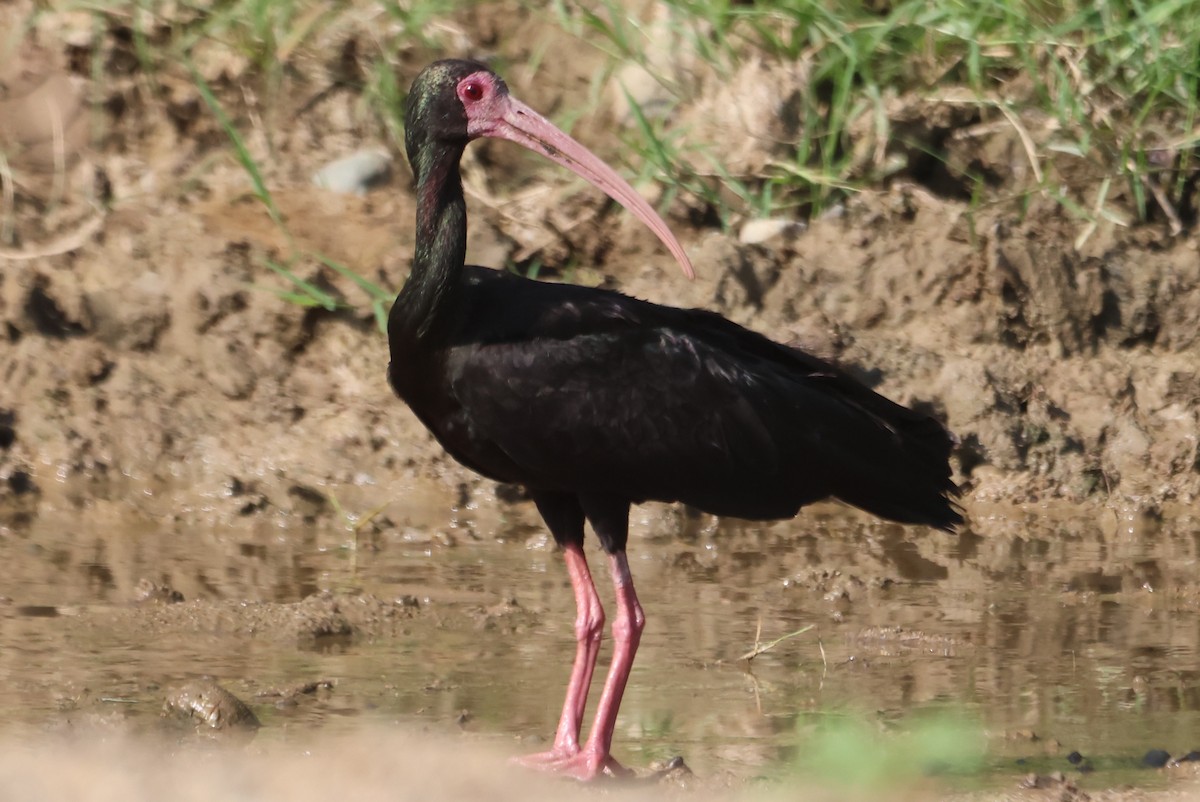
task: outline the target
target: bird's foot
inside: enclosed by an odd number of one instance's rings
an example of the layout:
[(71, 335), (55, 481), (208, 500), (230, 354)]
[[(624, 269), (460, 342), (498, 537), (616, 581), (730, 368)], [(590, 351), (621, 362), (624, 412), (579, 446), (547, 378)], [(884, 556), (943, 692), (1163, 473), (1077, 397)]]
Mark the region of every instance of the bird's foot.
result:
[(556, 747), (548, 751), (513, 758), (512, 762), (527, 768), (569, 777), (582, 781), (591, 781), (604, 776), (619, 778), (632, 776), (633, 772), (622, 766), (611, 755), (601, 754), (594, 750), (562, 747)]
[(578, 754), (579, 750), (577, 746), (572, 748), (557, 746), (547, 751), (512, 757), (509, 762), (515, 765), (519, 765), (525, 768), (552, 771), (554, 765), (565, 761)]

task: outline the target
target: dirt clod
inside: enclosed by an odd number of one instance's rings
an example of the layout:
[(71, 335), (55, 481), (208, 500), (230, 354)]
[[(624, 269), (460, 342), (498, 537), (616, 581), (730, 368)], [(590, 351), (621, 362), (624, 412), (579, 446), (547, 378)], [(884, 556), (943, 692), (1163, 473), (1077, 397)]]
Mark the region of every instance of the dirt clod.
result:
[(142, 603), (160, 603), (171, 604), (183, 602), (184, 598), (183, 594), (164, 583), (157, 583), (147, 578), (142, 578), (138, 583), (135, 590), (135, 602)]

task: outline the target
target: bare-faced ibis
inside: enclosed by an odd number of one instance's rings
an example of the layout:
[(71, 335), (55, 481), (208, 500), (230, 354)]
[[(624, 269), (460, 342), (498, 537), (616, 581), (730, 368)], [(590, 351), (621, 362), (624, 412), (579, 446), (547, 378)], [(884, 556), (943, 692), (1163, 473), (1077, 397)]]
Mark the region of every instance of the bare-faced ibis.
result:
[[(935, 419), (888, 401), (827, 362), (738, 326), (713, 312), (659, 306), (611, 291), (535, 281), (506, 272), (464, 265), (468, 223), (458, 164), (468, 142), (482, 136), (515, 141), (582, 176), (635, 214), (655, 232), (691, 277), (692, 268), (678, 240), (635, 190), (585, 148), (510, 94), (504, 81), (481, 63), (449, 59), (425, 67), (413, 84), (406, 106), (406, 150), (417, 180), (416, 242), (412, 270), (389, 315), (390, 383), (453, 458), (487, 478), (525, 486), (564, 556), (577, 604), (575, 658), (556, 735), (550, 750), (521, 761), (583, 779), (621, 770), (610, 754), (615, 720), (645, 622), (626, 557), (629, 507), (645, 501), (681, 502), (716, 515), (759, 520), (790, 518), (805, 504), (833, 497), (887, 519), (950, 530), (962, 520), (951, 499), (958, 494), (948, 463), (953, 438)], [(609, 559), (615, 592), (614, 653), (586, 744), (580, 744), (581, 723), (606, 618), (583, 551), (585, 519), (590, 523)]]

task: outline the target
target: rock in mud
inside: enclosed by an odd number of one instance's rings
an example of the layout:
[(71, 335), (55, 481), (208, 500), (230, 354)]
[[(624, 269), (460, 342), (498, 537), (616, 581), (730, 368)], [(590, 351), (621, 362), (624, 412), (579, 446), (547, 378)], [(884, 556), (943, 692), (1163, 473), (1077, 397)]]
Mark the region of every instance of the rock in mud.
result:
[(315, 186), (344, 194), (365, 195), (369, 191), (386, 183), (391, 176), (391, 157), (386, 151), (375, 149), (362, 150), (327, 164), (315, 173), (312, 180)]
[(214, 681), (205, 679), (191, 682), (170, 692), (164, 703), (163, 714), (196, 721), (215, 731), (234, 731), (250, 735), (262, 725), (257, 717), (246, 704)]
[(1170, 755), (1166, 750), (1158, 749), (1150, 749), (1143, 757), (1141, 762), (1143, 766), (1151, 768), (1161, 768), (1167, 765), (1170, 760)]
[(746, 222), (742, 227), (738, 236), (740, 243), (747, 245), (756, 245), (766, 243), (779, 238), (790, 238), (802, 233), (805, 228), (805, 224), (799, 221), (777, 218), (771, 219), (759, 219)]
[(1087, 774), (1096, 770), (1090, 761), (1078, 751), (1072, 751), (1066, 757), (1067, 762), (1075, 767), (1077, 771), (1083, 774)]
[(668, 760), (654, 763), (650, 766), (651, 772), (645, 779), (668, 785), (673, 785), (686, 790), (694, 779), (694, 774), (686, 764), (682, 756), (678, 755)]

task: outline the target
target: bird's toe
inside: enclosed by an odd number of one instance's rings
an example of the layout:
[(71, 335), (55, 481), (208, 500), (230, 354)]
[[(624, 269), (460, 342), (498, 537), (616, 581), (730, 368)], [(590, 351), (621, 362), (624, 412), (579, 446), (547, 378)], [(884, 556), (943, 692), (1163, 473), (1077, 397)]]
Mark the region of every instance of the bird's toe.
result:
[(633, 772), (623, 766), (610, 755), (588, 750), (556, 748), (543, 752), (513, 757), (510, 762), (523, 767), (587, 782), (596, 780), (602, 777), (625, 778), (633, 776)]

